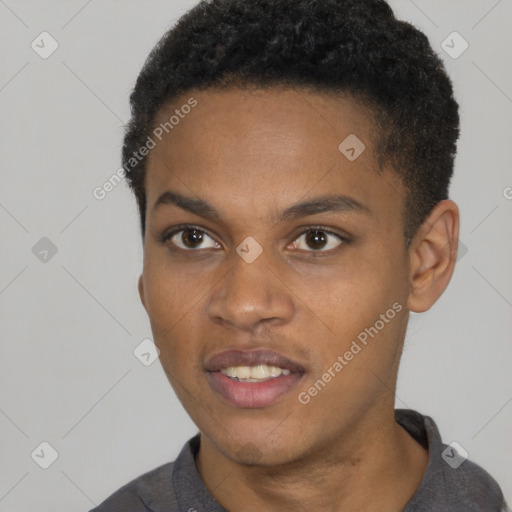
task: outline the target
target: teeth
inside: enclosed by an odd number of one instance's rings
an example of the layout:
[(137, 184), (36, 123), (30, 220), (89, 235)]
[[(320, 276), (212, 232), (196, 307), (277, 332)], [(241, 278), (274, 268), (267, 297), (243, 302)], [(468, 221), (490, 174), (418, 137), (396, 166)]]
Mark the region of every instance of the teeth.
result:
[(269, 367), (266, 365), (257, 365), (259, 366), (255, 366), (250, 369), (250, 377), (254, 379), (265, 379), (269, 377), (270, 371)]
[(231, 378), (239, 380), (243, 380), (249, 382), (254, 382), (266, 380), (277, 377), (281, 375), (287, 376), (291, 373), (289, 369), (284, 369), (277, 367), (264, 364), (250, 367), (248, 366), (240, 366), (221, 369), (221, 372)]
[[(275, 377), (280, 376), (283, 370), (280, 368), (274, 366), (270, 366), (269, 369), (269, 376), (271, 377)], [(290, 370), (285, 370), (288, 371)]]

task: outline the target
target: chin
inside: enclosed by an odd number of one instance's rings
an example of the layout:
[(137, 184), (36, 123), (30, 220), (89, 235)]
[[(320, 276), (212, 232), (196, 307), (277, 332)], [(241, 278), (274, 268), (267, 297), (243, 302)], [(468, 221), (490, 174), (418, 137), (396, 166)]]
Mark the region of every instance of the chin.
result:
[(278, 466), (290, 463), (304, 456), (305, 446), (298, 433), (289, 432), (278, 434), (272, 431), (279, 423), (273, 422), (271, 427), (267, 429), (239, 430), (239, 433), (230, 435), (225, 432), (219, 433), (220, 437), (212, 439), (217, 449), (223, 453), (225, 457), (236, 463), (251, 466)]

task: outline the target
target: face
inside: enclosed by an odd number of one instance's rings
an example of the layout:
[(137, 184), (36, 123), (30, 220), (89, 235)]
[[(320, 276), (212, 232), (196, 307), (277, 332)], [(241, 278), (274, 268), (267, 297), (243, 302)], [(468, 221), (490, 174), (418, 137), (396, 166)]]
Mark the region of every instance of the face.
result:
[[(165, 121), (192, 96), (197, 103), (150, 152), (146, 176), (147, 214), (143, 272), (139, 284), (163, 367), (179, 399), (202, 433), (227, 457), (234, 461), (276, 464), (292, 461), (321, 450), (327, 450), (342, 437), (354, 437), (362, 426), (392, 411), (395, 380), (407, 321), (408, 259), (403, 233), (404, 188), (391, 170), (378, 171), (372, 144), (372, 118), (354, 99), (290, 90), (228, 91), (206, 90), (185, 95), (160, 112), (156, 125)], [(350, 135), (346, 147), (339, 145)]]

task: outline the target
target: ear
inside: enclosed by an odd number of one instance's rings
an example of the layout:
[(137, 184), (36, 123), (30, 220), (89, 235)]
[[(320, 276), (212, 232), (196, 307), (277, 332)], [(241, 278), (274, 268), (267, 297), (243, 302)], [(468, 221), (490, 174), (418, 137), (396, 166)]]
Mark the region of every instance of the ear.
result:
[(409, 249), (410, 273), (410, 290), (407, 306), (409, 310), (417, 313), (426, 311), (437, 301), (448, 285), (455, 267), (458, 246), (459, 226), (459, 208), (452, 200), (443, 200), (436, 205), (429, 216), (419, 229), (411, 242)]
[(138, 280), (138, 288), (140, 299), (143, 305), (147, 312), (147, 307), (145, 297), (144, 283), (143, 278), (143, 274), (141, 274)]

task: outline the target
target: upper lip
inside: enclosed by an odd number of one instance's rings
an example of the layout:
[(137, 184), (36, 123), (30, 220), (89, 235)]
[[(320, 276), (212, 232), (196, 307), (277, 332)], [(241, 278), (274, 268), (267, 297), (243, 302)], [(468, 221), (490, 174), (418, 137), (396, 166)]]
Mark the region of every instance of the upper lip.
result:
[(233, 349), (224, 351), (210, 358), (205, 366), (206, 370), (210, 372), (215, 372), (228, 367), (265, 365), (278, 367), (284, 369), (288, 369), (292, 372), (298, 372), (303, 373), (305, 370), (300, 364), (274, 351), (265, 349), (254, 349), (246, 351)]

